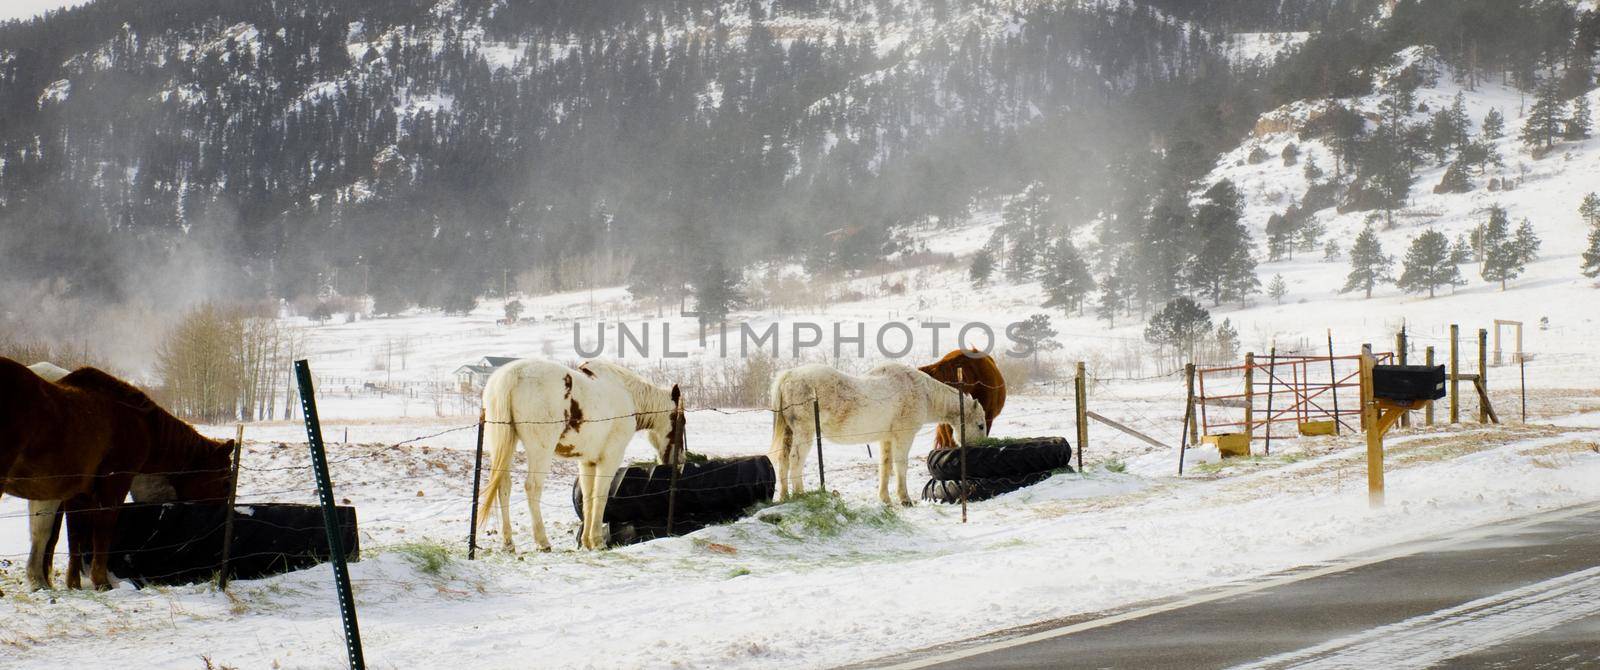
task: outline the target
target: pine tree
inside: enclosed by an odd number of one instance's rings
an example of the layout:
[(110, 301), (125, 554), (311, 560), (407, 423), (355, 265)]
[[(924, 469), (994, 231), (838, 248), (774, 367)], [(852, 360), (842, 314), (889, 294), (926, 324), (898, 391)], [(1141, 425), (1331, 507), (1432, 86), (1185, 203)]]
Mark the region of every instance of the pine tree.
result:
[(1414, 238), (1403, 261), (1403, 271), (1396, 284), (1399, 288), (1408, 293), (1427, 292), (1430, 299), (1434, 296), (1438, 287), (1465, 283), (1452, 256), (1450, 243), (1446, 236), (1435, 230), (1429, 229)]
[(1584, 276), (1593, 279), (1600, 278), (1600, 225), (1591, 229), (1588, 236), (1588, 247), (1582, 254), (1581, 271)]
[(1194, 350), (1199, 341), (1211, 332), (1212, 324), (1208, 311), (1188, 297), (1178, 297), (1165, 305), (1152, 316), (1144, 332), (1145, 341), (1164, 347), (1173, 347), (1176, 362), (1193, 359)]
[(1474, 250), (1472, 245), (1466, 234), (1459, 234), (1451, 250), (1451, 262), (1457, 265), (1467, 263), (1472, 261), (1474, 254)]
[(1230, 319), (1225, 319), (1217, 328), (1215, 338), (1219, 360), (1226, 361), (1232, 361), (1238, 352), (1239, 344), (1239, 336), (1237, 331), (1232, 325)]
[(1043, 184), (1039, 182), (1032, 182), (1020, 194), (1005, 205), (1002, 212), (1004, 231), (1010, 242), (1010, 248), (1005, 250), (1007, 256), (1005, 270), (1007, 277), (1013, 281), (1020, 282), (1033, 278), (1047, 242), (1046, 229), (1049, 223), (1051, 199)]
[(975, 254), (969, 268), (969, 277), (975, 287), (979, 287), (988, 283), (994, 271), (994, 261), (993, 254), (988, 248), (984, 248)]
[(1498, 108), (1494, 108), (1487, 113), (1482, 124), (1482, 135), (1484, 140), (1488, 142), (1493, 142), (1503, 138), (1505, 135), (1505, 120)]
[(1087, 263), (1075, 247), (1067, 238), (1063, 237), (1054, 243), (1046, 255), (1040, 274), (1041, 283), (1047, 297), (1044, 307), (1057, 307), (1068, 313), (1075, 311), (1082, 312), (1083, 300), (1093, 289), (1095, 285)]
[(1314, 156), (1308, 156), (1305, 162), (1303, 173), (1308, 183), (1314, 184), (1324, 176), (1324, 172), (1318, 165)]
[(1112, 271), (1105, 276), (1100, 283), (1101, 293), (1099, 303), (1096, 308), (1096, 315), (1101, 319), (1106, 320), (1110, 328), (1115, 328), (1116, 317), (1127, 297), (1126, 274), (1126, 257), (1118, 259)]
[(725, 322), (729, 313), (743, 304), (744, 297), (739, 287), (742, 282), (741, 274), (729, 269), (720, 254), (714, 254), (691, 281), (692, 291), (695, 298), (698, 321), (703, 326), (720, 324)]
[(1323, 262), (1333, 262), (1339, 260), (1342, 256), (1342, 249), (1336, 240), (1330, 240), (1325, 244)]
[(1370, 298), (1373, 290), (1379, 283), (1391, 281), (1390, 273), (1393, 265), (1393, 258), (1384, 254), (1373, 227), (1370, 222), (1358, 236), (1350, 252), (1351, 270), (1347, 276), (1346, 282), (1340, 293), (1346, 293), (1357, 290), (1364, 290), (1366, 298)]
[(1587, 94), (1576, 97), (1571, 116), (1566, 122), (1565, 138), (1569, 140), (1578, 141), (1589, 139), (1593, 128), (1593, 119)]
[(1580, 206), (1578, 211), (1581, 218), (1591, 227), (1600, 227), (1600, 193), (1592, 192), (1586, 195)]
[(1276, 304), (1282, 304), (1283, 299), (1286, 295), (1288, 289), (1286, 281), (1281, 274), (1276, 274), (1268, 285), (1267, 292)]
[(1450, 164), (1440, 182), (1433, 190), (1435, 194), (1443, 194), (1466, 193), (1473, 189), (1473, 185), (1463, 161), (1458, 160)]
[(1540, 241), (1534, 233), (1530, 222), (1525, 219), (1514, 234), (1509, 230), (1509, 219), (1505, 209), (1495, 205), (1491, 210), (1490, 219), (1483, 231), (1482, 242), (1484, 258), (1481, 274), (1486, 281), (1499, 282), (1504, 291), (1509, 281), (1520, 276), (1527, 263), (1536, 259)]
[(1208, 190), (1195, 216), (1195, 235), (1198, 239), (1199, 250), (1195, 258), (1191, 282), (1192, 288), (1210, 297), (1214, 305), (1259, 291), (1260, 283), (1255, 272), (1255, 261), (1250, 254), (1251, 243), (1249, 231), (1241, 224), (1242, 208), (1240, 195), (1230, 180), (1223, 180)]
[(1559, 86), (1552, 78), (1539, 88), (1535, 102), (1529, 111), (1520, 139), (1526, 145), (1531, 148), (1550, 149), (1561, 135), (1561, 131), (1566, 119), (1565, 115), (1566, 105), (1561, 99)]

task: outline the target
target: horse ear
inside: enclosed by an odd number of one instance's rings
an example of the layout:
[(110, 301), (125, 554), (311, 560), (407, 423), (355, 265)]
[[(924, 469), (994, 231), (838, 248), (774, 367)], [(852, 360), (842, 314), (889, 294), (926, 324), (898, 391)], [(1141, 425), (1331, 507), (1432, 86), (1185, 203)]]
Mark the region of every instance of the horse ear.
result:
[(681, 393), (678, 385), (674, 384), (671, 389), (670, 396), (673, 403), (676, 406), (681, 403)]

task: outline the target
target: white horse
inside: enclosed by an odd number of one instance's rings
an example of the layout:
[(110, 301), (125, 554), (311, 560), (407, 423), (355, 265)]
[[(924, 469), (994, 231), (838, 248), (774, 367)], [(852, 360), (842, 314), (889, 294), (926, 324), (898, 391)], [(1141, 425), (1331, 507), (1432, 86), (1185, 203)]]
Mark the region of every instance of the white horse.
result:
[(603, 519), (611, 484), (633, 433), (645, 430), (662, 463), (679, 461), (681, 456), (669, 453), (681, 440), (683, 426), (679, 390), (676, 384), (669, 390), (656, 387), (626, 368), (603, 361), (588, 361), (575, 370), (552, 362), (526, 359), (507, 364), (491, 374), (484, 389), (485, 442), (492, 455), (491, 476), (479, 502), (481, 522), (486, 526), (492, 503), (499, 498), (504, 548), (512, 550), (509, 477), (517, 441), (523, 444), (528, 470), (525, 486), (536, 542), (541, 552), (550, 550), (539, 505), (543, 484), (552, 456), (577, 459), (580, 465), (579, 483), (585, 507), (581, 545), (594, 550), (606, 546)]
[(930, 423), (960, 424), (961, 406), (965, 403), (966, 436), (977, 438), (986, 434), (983, 409), (975, 399), (906, 364), (886, 363), (857, 378), (823, 365), (806, 365), (779, 372), (771, 387), (770, 400), (774, 418), (772, 442), (769, 457), (777, 468), (781, 499), (802, 492), (802, 476), (810, 444), (815, 439), (812, 400), (818, 400), (822, 437), (835, 443), (879, 442), (879, 491), (882, 502), (889, 505), (888, 481), (891, 465), (895, 471), (901, 505), (912, 505), (906, 482), (909, 452), (918, 430)]

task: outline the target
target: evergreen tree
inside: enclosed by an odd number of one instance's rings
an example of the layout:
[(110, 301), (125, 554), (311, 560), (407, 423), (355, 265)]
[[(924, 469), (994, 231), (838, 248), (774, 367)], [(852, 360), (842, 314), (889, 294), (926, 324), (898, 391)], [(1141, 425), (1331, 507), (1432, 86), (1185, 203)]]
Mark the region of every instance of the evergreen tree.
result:
[(1588, 94), (1577, 96), (1574, 102), (1571, 116), (1566, 122), (1565, 138), (1569, 140), (1578, 141), (1589, 139), (1593, 128), (1593, 121)]
[(1326, 233), (1326, 226), (1313, 214), (1306, 214), (1296, 233), (1296, 243), (1299, 250), (1303, 252), (1313, 252), (1319, 244), (1322, 236)]
[(1333, 262), (1342, 258), (1342, 251), (1341, 247), (1336, 240), (1329, 240), (1325, 246), (1323, 260), (1326, 262)]
[(1188, 297), (1178, 297), (1165, 305), (1152, 316), (1144, 332), (1144, 337), (1146, 341), (1164, 348), (1171, 347), (1175, 355), (1175, 362), (1180, 364), (1185, 360), (1193, 360), (1195, 346), (1212, 331), (1212, 322), (1208, 311)]
[(1390, 274), (1394, 259), (1383, 252), (1373, 227), (1370, 222), (1358, 236), (1350, 251), (1350, 260), (1351, 268), (1341, 293), (1346, 293), (1357, 290), (1363, 290), (1366, 298), (1370, 298), (1373, 290), (1380, 283), (1392, 281)]
[(742, 280), (739, 272), (729, 269), (721, 254), (713, 253), (699, 272), (695, 273), (690, 283), (695, 302), (698, 321), (702, 327), (724, 323), (731, 312), (743, 304), (744, 296), (740, 288)]
[(1281, 155), (1284, 167), (1292, 167), (1299, 163), (1300, 150), (1297, 144), (1291, 142), (1282, 150)]
[(1580, 206), (1578, 211), (1582, 220), (1592, 227), (1600, 227), (1600, 193), (1592, 192), (1586, 195)]
[(1267, 293), (1273, 299), (1275, 303), (1281, 305), (1284, 297), (1286, 296), (1288, 289), (1286, 281), (1281, 274), (1276, 274), (1268, 284)]
[(1305, 162), (1303, 173), (1307, 182), (1314, 184), (1324, 176), (1324, 172), (1318, 165), (1314, 156), (1308, 156)]
[(1581, 266), (1581, 271), (1584, 276), (1593, 279), (1600, 278), (1600, 225), (1590, 229), (1588, 237), (1588, 246), (1582, 255)]
[(1062, 237), (1053, 244), (1045, 258), (1044, 266), (1041, 270), (1041, 283), (1047, 297), (1044, 307), (1055, 307), (1069, 313), (1075, 311), (1082, 313), (1083, 299), (1094, 289), (1095, 285), (1087, 263), (1068, 238)]
[(1482, 124), (1482, 135), (1484, 140), (1488, 142), (1493, 142), (1503, 138), (1505, 135), (1505, 121), (1504, 117), (1498, 108), (1493, 108), (1486, 115)]
[(1509, 281), (1520, 276), (1527, 263), (1535, 259), (1540, 243), (1529, 222), (1525, 219), (1514, 234), (1509, 228), (1509, 220), (1506, 210), (1499, 206), (1493, 206), (1490, 213), (1490, 218), (1483, 231), (1481, 244), (1484, 256), (1481, 274), (1486, 281), (1498, 282), (1504, 291)]
[(1127, 299), (1126, 273), (1119, 271), (1126, 268), (1125, 257), (1118, 259), (1113, 270), (1106, 275), (1100, 283), (1101, 294), (1096, 310), (1097, 317), (1107, 321), (1109, 327), (1115, 328), (1116, 317), (1122, 306)]
[(1020, 338), (1032, 343), (1032, 363), (1036, 370), (1038, 366), (1038, 356), (1040, 352), (1056, 349), (1062, 346), (1060, 342), (1055, 339), (1058, 333), (1052, 326), (1050, 317), (1046, 314), (1033, 314), (1019, 326), (1017, 334)]
[(1003, 229), (1010, 243), (1005, 270), (1007, 277), (1013, 281), (1020, 282), (1033, 278), (1048, 239), (1046, 230), (1051, 214), (1051, 198), (1041, 182), (1033, 182), (1026, 187), (1023, 192), (1004, 206), (1002, 213), (1004, 222)]
[(1566, 119), (1565, 113), (1566, 107), (1560, 96), (1560, 89), (1554, 79), (1548, 81), (1538, 89), (1536, 100), (1530, 109), (1520, 137), (1521, 141), (1530, 148), (1541, 149), (1550, 149), (1561, 135)]
[(1430, 298), (1434, 297), (1438, 287), (1465, 284), (1452, 255), (1450, 242), (1445, 235), (1430, 228), (1414, 238), (1404, 258), (1402, 274), (1396, 283), (1401, 290), (1410, 293), (1427, 292)]
[(1209, 188), (1195, 216), (1195, 234), (1199, 247), (1190, 281), (1193, 289), (1208, 296), (1215, 306), (1225, 300), (1237, 299), (1259, 290), (1260, 284), (1255, 272), (1256, 263), (1250, 254), (1251, 241), (1249, 232), (1241, 222), (1242, 210), (1241, 196), (1230, 180), (1224, 180)]
[(988, 283), (994, 271), (994, 264), (993, 253), (986, 247), (977, 252), (974, 256), (969, 268), (969, 277), (975, 287), (979, 287)]
[(1239, 345), (1239, 336), (1237, 330), (1231, 325), (1231, 319), (1225, 319), (1216, 329), (1215, 340), (1219, 361), (1231, 361), (1237, 356)]
[(1474, 250), (1469, 238), (1464, 234), (1460, 234), (1457, 238), (1451, 250), (1451, 262), (1458, 265), (1470, 262), (1472, 262), (1474, 255)]
[(1466, 165), (1459, 160), (1450, 164), (1440, 182), (1434, 189), (1435, 194), (1462, 193), (1470, 192), (1473, 188), (1473, 184), (1468, 174)]

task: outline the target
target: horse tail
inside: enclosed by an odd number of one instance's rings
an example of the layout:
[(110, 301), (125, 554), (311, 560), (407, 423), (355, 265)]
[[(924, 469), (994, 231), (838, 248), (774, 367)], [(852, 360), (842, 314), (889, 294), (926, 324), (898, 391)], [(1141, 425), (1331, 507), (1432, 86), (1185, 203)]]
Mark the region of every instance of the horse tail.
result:
[[(482, 489), (478, 514), (480, 527), (487, 526), (491, 509), (502, 491), (509, 492), (510, 480), (510, 470), (513, 464), (517, 434), (513, 409), (513, 399), (518, 380), (515, 375), (495, 373), (486, 382), (483, 398), (484, 412), (484, 439), (491, 456), (491, 469), (487, 485)], [(509, 509), (502, 508), (502, 514), (509, 514)]]
[(773, 423), (772, 440), (769, 450), (769, 457), (775, 467), (779, 467), (788, 458), (789, 444), (793, 433), (787, 422), (782, 387), (790, 371), (786, 370), (778, 373), (775, 377), (770, 390), (769, 406), (773, 413)]

